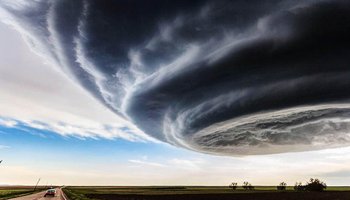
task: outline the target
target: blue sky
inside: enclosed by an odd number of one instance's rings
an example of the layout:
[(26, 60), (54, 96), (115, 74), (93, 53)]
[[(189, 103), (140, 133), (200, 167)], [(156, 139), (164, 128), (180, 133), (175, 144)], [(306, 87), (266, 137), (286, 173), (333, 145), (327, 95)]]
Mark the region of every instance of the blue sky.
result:
[[(341, 148), (328, 150), (258, 156), (246, 156), (236, 157), (208, 155), (172, 146), (158, 141), (145, 134), (130, 123), (113, 113), (38, 54), (34, 53), (27, 43), (28, 39), (25, 34), (17, 32), (22, 28), (0, 24), (0, 160), (4, 160), (0, 167), (0, 184), (34, 184), (38, 178), (42, 178), (41, 184), (80, 185), (227, 185), (233, 181), (240, 183), (244, 181), (248, 181), (254, 184), (269, 185), (284, 181), (291, 185), (298, 181), (305, 181), (312, 177), (318, 177), (332, 185), (341, 185), (350, 184), (350, 148)], [(8, 23), (4, 17), (4, 22)]]
[[(349, 149), (332, 150), (313, 152), (284, 154), (265, 156), (254, 156), (234, 158), (210, 156), (176, 148), (166, 144), (150, 142), (133, 142), (122, 139), (106, 139), (78, 138), (74, 136), (63, 136), (58, 133), (32, 128), (18, 122), (14, 125), (1, 126), (0, 131), (1, 144), (0, 155), (4, 162), (1, 167), (2, 184), (32, 184), (38, 177), (42, 178), (42, 184), (103, 185), (192, 185), (224, 185), (231, 180), (241, 181), (248, 180), (261, 184), (273, 184), (280, 179), (287, 180), (291, 184), (298, 180), (304, 181), (306, 176), (314, 176), (321, 177), (334, 185), (347, 184), (349, 173), (347, 169), (347, 164), (344, 160), (343, 153), (348, 152)], [(3, 123), (9, 119), (2, 119)]]

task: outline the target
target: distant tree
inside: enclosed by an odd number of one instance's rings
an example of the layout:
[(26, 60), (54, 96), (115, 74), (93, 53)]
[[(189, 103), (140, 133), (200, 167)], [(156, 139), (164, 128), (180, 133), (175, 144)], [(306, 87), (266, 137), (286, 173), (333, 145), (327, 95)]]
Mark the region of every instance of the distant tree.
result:
[(228, 186), (234, 190), (238, 189), (237, 188), (237, 183), (235, 182), (233, 182)]
[(244, 182), (242, 186), (243, 189), (248, 190), (253, 190), (256, 188), (253, 186), (248, 182)]
[(297, 182), (294, 187), (294, 190), (299, 191), (316, 191), (320, 192), (325, 190), (327, 187), (326, 183), (323, 182), (318, 179), (315, 179), (311, 178), (309, 182), (306, 183), (306, 185), (302, 185), (302, 184), (300, 181), (299, 183)]
[(247, 182), (243, 182), (242, 188), (246, 190), (248, 190), (249, 183)]
[(303, 186), (301, 182), (296, 182), (294, 188), (295, 191), (305, 191), (305, 186)]
[(281, 182), (277, 187), (277, 190), (281, 191), (285, 191), (286, 189), (287, 184), (285, 182)]
[(316, 191), (320, 192), (325, 190), (327, 187), (326, 183), (323, 182), (318, 179), (315, 179), (311, 178), (309, 182), (308, 181), (306, 185), (305, 186), (305, 190), (310, 191)]

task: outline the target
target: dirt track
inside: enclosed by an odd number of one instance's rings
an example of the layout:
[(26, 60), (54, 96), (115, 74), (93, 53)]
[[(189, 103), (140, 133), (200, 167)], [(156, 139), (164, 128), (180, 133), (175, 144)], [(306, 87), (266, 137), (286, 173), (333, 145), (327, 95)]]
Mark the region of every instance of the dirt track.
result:
[(106, 194), (88, 194), (87, 197), (104, 200), (275, 200), (273, 199), (280, 200), (350, 200), (350, 192), (299, 192), (269, 192), (261, 193), (255, 192), (257, 193), (247, 193), (225, 194), (195, 194), (173, 195), (128, 195)]

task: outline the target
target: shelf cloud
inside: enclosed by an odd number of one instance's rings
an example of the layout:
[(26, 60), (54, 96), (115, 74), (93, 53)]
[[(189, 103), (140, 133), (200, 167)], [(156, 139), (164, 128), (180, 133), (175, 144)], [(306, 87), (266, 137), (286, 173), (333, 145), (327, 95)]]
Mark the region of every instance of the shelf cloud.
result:
[(160, 1), (64, 0), (49, 1), (45, 0), (23, 1), (4, 0), (0, 4), (0, 15), (2, 20), (19, 30), (33, 50), (81, 86), (117, 115), (131, 122), (147, 134), (161, 141), (196, 151), (221, 155), (244, 155), (280, 153), (350, 146), (350, 59), (350, 2), (345, 0), (297, 1), (282, 0), (262, 1)]

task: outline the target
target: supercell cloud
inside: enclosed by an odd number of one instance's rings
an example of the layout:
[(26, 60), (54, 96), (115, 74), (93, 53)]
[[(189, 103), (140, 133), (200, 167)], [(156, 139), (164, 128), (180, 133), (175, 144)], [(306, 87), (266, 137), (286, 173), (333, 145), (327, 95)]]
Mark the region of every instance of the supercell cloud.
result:
[(278, 153), (350, 146), (350, 2), (346, 0), (314, 0), (294, 1), (290, 0), (252, 1), (205, 1), (155, 0), (147, 1), (125, 0), (45, 0), (25, 1), (1, 0), (0, 9), (2, 19), (20, 31), (33, 50), (53, 65), (58, 67), (117, 115), (129, 120), (150, 136), (171, 144), (196, 151), (221, 155), (241, 155)]

